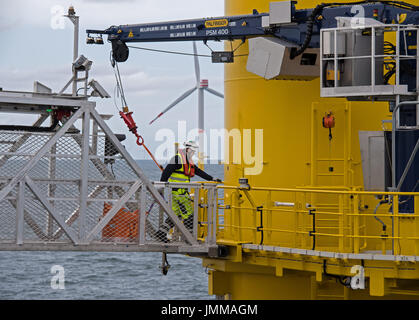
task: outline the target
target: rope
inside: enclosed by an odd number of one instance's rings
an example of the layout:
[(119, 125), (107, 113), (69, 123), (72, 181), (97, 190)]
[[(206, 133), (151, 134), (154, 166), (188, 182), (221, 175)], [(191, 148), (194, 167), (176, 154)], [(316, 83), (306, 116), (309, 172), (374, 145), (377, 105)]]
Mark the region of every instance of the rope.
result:
[(159, 168), (162, 172), (164, 169), (157, 161), (154, 156), (144, 143), (144, 138), (136, 133), (135, 134), (137, 138), (137, 142), (136, 140), (137, 145), (142, 146), (147, 152), (150, 156), (154, 162)]

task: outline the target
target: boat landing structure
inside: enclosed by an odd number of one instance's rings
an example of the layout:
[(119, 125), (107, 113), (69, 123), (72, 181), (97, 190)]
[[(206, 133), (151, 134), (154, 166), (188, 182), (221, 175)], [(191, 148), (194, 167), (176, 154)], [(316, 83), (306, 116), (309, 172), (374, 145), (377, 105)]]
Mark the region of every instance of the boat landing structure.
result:
[[(0, 96), (0, 112), (36, 113), (40, 116), (33, 126), (3, 126), (0, 137), (0, 250), (37, 250), (124, 251), (152, 251), (159, 252), (218, 255), (215, 237), (216, 202), (217, 198), (216, 185), (190, 184), (187, 188), (200, 200), (195, 202), (194, 228), (188, 230), (171, 209), (171, 189), (177, 186), (151, 182), (120, 142), (124, 137), (115, 134), (104, 121), (110, 117), (101, 115), (95, 110), (96, 103), (85, 98), (59, 94), (32, 92), (11, 92), (1, 91)], [(173, 225), (169, 239), (161, 236), (160, 228), (163, 223)], [(50, 117), (52, 126), (40, 127)], [(76, 123), (81, 124), (81, 130), (77, 129)]]

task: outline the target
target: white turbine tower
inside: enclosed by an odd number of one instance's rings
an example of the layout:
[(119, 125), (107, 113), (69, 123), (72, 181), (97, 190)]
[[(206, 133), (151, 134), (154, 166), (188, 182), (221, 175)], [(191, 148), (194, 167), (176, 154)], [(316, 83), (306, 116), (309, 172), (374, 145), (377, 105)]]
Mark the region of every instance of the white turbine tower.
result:
[(204, 91), (206, 91), (221, 98), (224, 98), (224, 95), (213, 89), (209, 88), (208, 80), (201, 80), (200, 75), (200, 69), (197, 51), (196, 44), (197, 43), (193, 42), (194, 57), (196, 80), (196, 86), (188, 90), (172, 103), (163, 111), (155, 118), (150, 122), (150, 125), (167, 112), (178, 104), (184, 100), (194, 92), (198, 89), (198, 119), (199, 141), (199, 155), (198, 153), (199, 164), (202, 168), (205, 156), (203, 152), (204, 140)]

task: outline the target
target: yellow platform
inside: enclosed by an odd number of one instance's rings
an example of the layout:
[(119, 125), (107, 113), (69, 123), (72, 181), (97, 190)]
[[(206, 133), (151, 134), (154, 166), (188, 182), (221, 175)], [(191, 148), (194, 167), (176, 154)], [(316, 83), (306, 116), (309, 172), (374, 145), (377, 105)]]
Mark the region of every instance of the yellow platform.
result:
[[(209, 271), (209, 293), (231, 299), (376, 299), (415, 298), (419, 296), (419, 218), (419, 195), (414, 193), (416, 209), (414, 216), (389, 212), (389, 204), (381, 207), (376, 213), (387, 226), (385, 233), (372, 212), (379, 201), (376, 194), (362, 191), (363, 181), (358, 131), (382, 131), (382, 120), (391, 120), (391, 114), (387, 103), (349, 102), (344, 99), (321, 99), (319, 79), (307, 81), (266, 80), (246, 71), (246, 56), (236, 58), (236, 62), (225, 66), (225, 126), (227, 130), (237, 129), (242, 133), (249, 128), (255, 138), (255, 129), (263, 129), (263, 170), (260, 174), (250, 175), (242, 150), (232, 147), (227, 150), (229, 162), (225, 166), (226, 187), (223, 207), (224, 219), (218, 230), (218, 243), (229, 247), (229, 257), (222, 259), (204, 259), (203, 264)], [(269, 12), (269, 0), (225, 0), (225, 15), (250, 14), (254, 8), (261, 12)], [(365, 289), (354, 290), (345, 285), (355, 273), (354, 265), (363, 267), (365, 278)], [(322, 118), (330, 110), (336, 118), (336, 126), (332, 130), (333, 138), (329, 141), (329, 131), (322, 126)], [(298, 2), (297, 9), (315, 7), (319, 2), (308, 0)], [(247, 178), (252, 189), (248, 190), (238, 187), (238, 180), (243, 177)], [(248, 54), (247, 43), (237, 51), (238, 56)], [(386, 194), (396, 201), (401, 194)], [(256, 153), (254, 140), (250, 150)], [(281, 203), (293, 204), (288, 206), (277, 205)], [(315, 215), (315, 228), (313, 228), (313, 215)]]

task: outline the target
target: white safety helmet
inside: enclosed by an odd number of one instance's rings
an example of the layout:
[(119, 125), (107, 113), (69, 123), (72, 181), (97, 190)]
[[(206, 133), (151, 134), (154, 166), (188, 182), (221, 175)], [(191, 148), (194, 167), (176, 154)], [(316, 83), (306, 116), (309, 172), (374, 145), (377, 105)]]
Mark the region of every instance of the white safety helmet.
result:
[(187, 148), (189, 148), (196, 152), (197, 151), (199, 147), (198, 148), (198, 144), (193, 141), (188, 141), (184, 143), (185, 150)]

